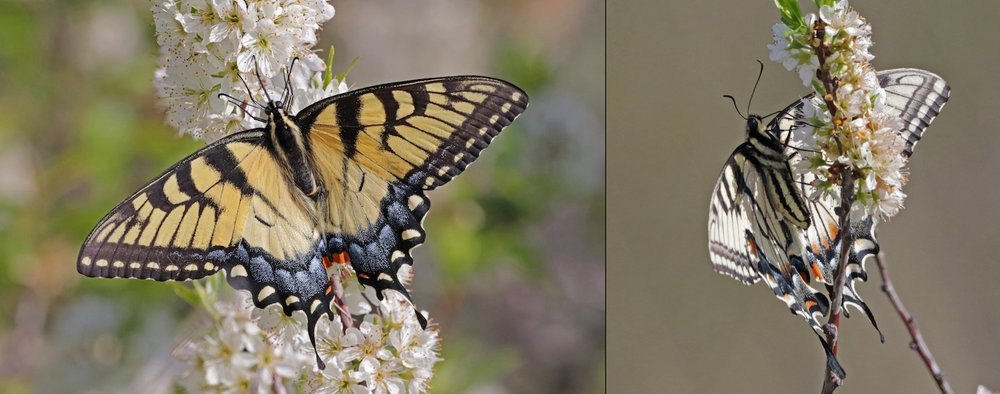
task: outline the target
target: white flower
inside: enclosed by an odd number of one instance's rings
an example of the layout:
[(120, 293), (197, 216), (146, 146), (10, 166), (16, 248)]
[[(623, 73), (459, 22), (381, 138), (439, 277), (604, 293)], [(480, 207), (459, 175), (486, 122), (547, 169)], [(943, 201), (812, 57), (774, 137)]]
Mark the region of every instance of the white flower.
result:
[[(806, 86), (822, 86), (815, 73), (820, 67), (837, 82), (832, 92), (818, 91), (813, 103), (804, 107), (804, 119), (812, 125), (792, 133), (796, 143), (803, 148), (802, 159), (794, 162), (794, 170), (814, 187), (811, 198), (827, 196), (839, 203), (840, 175), (831, 172), (836, 162), (856, 172), (855, 202), (851, 210), (852, 217), (859, 218), (874, 215), (881, 219), (891, 217), (901, 208), (905, 195), (901, 190), (906, 178), (906, 158), (902, 154), (905, 144), (897, 132), (903, 125), (885, 104), (885, 91), (880, 87), (876, 72), (868, 63), (873, 57), (868, 51), (871, 44), (871, 26), (843, 0), (831, 6), (821, 6), (818, 18), (813, 14), (806, 15), (807, 29), (793, 30), (780, 24), (773, 28), (774, 43), (769, 46), (772, 60), (778, 61), (790, 69), (795, 69)], [(814, 35), (823, 37), (822, 44), (826, 55), (821, 66), (815, 49), (821, 44), (812, 39)], [(812, 32), (816, 26), (822, 26), (822, 30)], [(830, 112), (831, 105), (836, 111), (835, 117)]]
[[(291, 316), (286, 316), (278, 304), (273, 304), (265, 309), (253, 308), (251, 314), (256, 325), (264, 334), (268, 341), (283, 350), (291, 350), (311, 346), (307, 335), (305, 335), (304, 327), (306, 326), (304, 313), (297, 311)], [(300, 355), (304, 356), (307, 354), (303, 353)]]
[(252, 23), (250, 17), (246, 3), (241, 1), (223, 0), (212, 0), (212, 4), (215, 15), (213, 19), (214, 24), (209, 27), (207, 36), (210, 43), (220, 42), (227, 39), (233, 39), (241, 31), (243, 24)]
[(864, 21), (857, 12), (848, 8), (848, 4), (847, 0), (842, 0), (833, 6), (822, 6), (819, 11), (820, 19), (826, 22), (825, 32), (829, 36), (833, 36), (842, 31), (852, 36), (859, 36), (863, 31)]
[(363, 364), (365, 361), (376, 362), (379, 360), (388, 360), (394, 356), (385, 346), (383, 328), (365, 320), (356, 331), (361, 335), (361, 340), (357, 347)]
[(403, 392), (405, 386), (403, 380), (398, 376), (403, 370), (394, 362), (380, 362), (374, 359), (367, 358), (361, 362), (358, 377), (366, 381), (366, 386), (374, 393), (382, 393), (397, 394)]
[(357, 373), (353, 370), (343, 369), (339, 366), (328, 364), (326, 369), (320, 373), (312, 376), (307, 385), (311, 390), (309, 391), (319, 394), (365, 394), (371, 392), (364, 385), (364, 381), (356, 377)]
[(334, 321), (322, 320), (317, 324), (317, 349), (322, 359), (328, 366), (332, 364), (340, 368), (345, 368), (352, 363), (360, 358), (361, 353), (357, 346), (361, 343), (363, 335), (354, 326), (345, 331), (341, 327), (340, 317), (336, 317)]
[(771, 52), (769, 56), (770, 60), (783, 65), (789, 70), (793, 69), (798, 63), (796, 59), (792, 58), (791, 54), (788, 49), (789, 43), (786, 36), (790, 33), (790, 29), (782, 23), (778, 23), (772, 26), (772, 31), (774, 42), (767, 45), (767, 46)]
[(278, 34), (277, 27), (271, 19), (262, 19), (257, 23), (257, 27), (254, 31), (246, 33), (241, 39), (241, 46), (246, 49), (237, 55), (237, 64), (240, 72), (248, 73), (258, 70), (263, 76), (273, 76), (287, 60), (291, 57), (292, 49), (292, 35)]
[(217, 21), (217, 16), (212, 8), (212, 4), (206, 0), (186, 0), (182, 3), (183, 7), (181, 17), (181, 21), (184, 27), (184, 31), (191, 35), (195, 35), (203, 39), (209, 36), (209, 30)]
[[(231, 96), (244, 103), (265, 101), (264, 89), (275, 98), (286, 88), (284, 73), (294, 57), (302, 59), (303, 68), (293, 73), (302, 75), (289, 86), (297, 99), (297, 107), (346, 91), (347, 87), (341, 80), (325, 85), (321, 76), (326, 69), (324, 62), (311, 49), (317, 40), (317, 32), (325, 22), (334, 16), (334, 7), (324, 0), (267, 0), (245, 1), (217, 0), (154, 0), (152, 8), (157, 31), (157, 42), (160, 46), (160, 67), (154, 79), (167, 113), (167, 122), (179, 131), (207, 141), (238, 131), (261, 126), (259, 122), (246, 115), (247, 107), (242, 108), (219, 97), (219, 93)], [(241, 75), (246, 81), (247, 87), (239, 80)]]

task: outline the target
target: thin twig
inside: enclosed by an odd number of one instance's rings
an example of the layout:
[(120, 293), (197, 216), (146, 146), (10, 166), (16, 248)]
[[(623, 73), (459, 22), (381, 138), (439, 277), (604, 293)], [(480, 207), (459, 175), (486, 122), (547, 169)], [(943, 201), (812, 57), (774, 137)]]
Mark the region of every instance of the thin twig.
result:
[[(830, 316), (824, 328), (833, 357), (837, 355), (840, 317), (842, 310), (843, 291), (846, 281), (846, 268), (850, 250), (853, 243), (853, 234), (850, 230), (850, 212), (854, 197), (854, 178), (853, 169), (848, 167), (841, 170), (842, 183), (841, 190), (841, 205), (839, 215), (840, 234), (841, 238), (839, 242), (840, 248), (837, 267), (834, 274), (834, 281), (831, 292), (830, 299), (831, 305)], [(827, 362), (822, 394), (830, 394), (843, 383), (841, 378), (831, 368), (831, 363)]]
[[(851, 206), (854, 200), (854, 179), (853, 168), (841, 166), (840, 170), (841, 180), (841, 204), (839, 216), (840, 236), (840, 253), (830, 296), (831, 307), (830, 316), (824, 328), (830, 350), (833, 356), (837, 356), (840, 318), (842, 311), (843, 289), (846, 282), (846, 266), (853, 239), (853, 234), (850, 230), (850, 216)], [(813, 27), (818, 45), (816, 49), (817, 57), (820, 65), (817, 69), (816, 76), (823, 84), (825, 92), (822, 98), (826, 105), (832, 119), (837, 120), (836, 91), (836, 80), (824, 66), (830, 50), (824, 43), (825, 23), (818, 19)], [(822, 393), (827, 394), (833, 393), (843, 383), (842, 376), (837, 374), (828, 359), (825, 371)], [(839, 138), (836, 138), (838, 149), (844, 151)]]
[(912, 339), (910, 343), (910, 348), (918, 352), (927, 368), (937, 384), (941, 392), (947, 394), (952, 394), (953, 392), (949, 384), (924, 340), (919, 328), (914, 317), (910, 314), (903, 304), (895, 290), (890, 278), (883, 253), (879, 252), (876, 256), (876, 261), (883, 284), (880, 288), (887, 296), (896, 310), (899, 316), (906, 326)]
[(286, 394), (287, 392), (282, 379), (280, 375), (274, 373), (273, 382), (273, 392), (276, 394)]
[(345, 269), (342, 267), (338, 266), (334, 268), (335, 273), (329, 278), (332, 282), (335, 303), (338, 315), (340, 316), (343, 331), (345, 332), (350, 328), (354, 326), (353, 319), (351, 315), (347, 304), (344, 298), (344, 289), (342, 279)]

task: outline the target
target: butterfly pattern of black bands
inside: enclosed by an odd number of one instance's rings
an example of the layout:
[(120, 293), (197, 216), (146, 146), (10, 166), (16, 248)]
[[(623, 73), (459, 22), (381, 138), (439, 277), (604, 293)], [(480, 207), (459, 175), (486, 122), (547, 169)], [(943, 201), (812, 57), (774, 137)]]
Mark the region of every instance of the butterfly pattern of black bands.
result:
[[(257, 307), (279, 304), (287, 315), (297, 310), (305, 312), (314, 346), (314, 326), (323, 315), (332, 318), (335, 309), (328, 269), (329, 261), (350, 262), (362, 284), (374, 287), (380, 299), (384, 290), (395, 290), (410, 297), (400, 278), (400, 268), (412, 265), (410, 251), (426, 239), (422, 221), (431, 205), (424, 192), (442, 185), (465, 170), (506, 126), (525, 110), (529, 99), (523, 91), (504, 81), (482, 77), (446, 77), (381, 85), (349, 92), (316, 102), (294, 115), (285, 113), (280, 103), (268, 103), (267, 124), (263, 128), (244, 131), (215, 142), (179, 162), (116, 207), (101, 220), (84, 242), (76, 267), (84, 276), (177, 280), (197, 279), (224, 269), (232, 287), (249, 290)], [(427, 323), (418, 311), (417, 316), (423, 326)]]

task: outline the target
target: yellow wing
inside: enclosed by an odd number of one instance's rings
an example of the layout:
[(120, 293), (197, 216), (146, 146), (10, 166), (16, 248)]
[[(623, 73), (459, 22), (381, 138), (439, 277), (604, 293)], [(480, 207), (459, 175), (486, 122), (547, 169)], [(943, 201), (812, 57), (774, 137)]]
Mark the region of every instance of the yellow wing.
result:
[(522, 90), (504, 81), (482, 77), (446, 77), (388, 84), (358, 90), (317, 102), (296, 115), (302, 128), (308, 129), (317, 169), (324, 181), (328, 195), (327, 238), (333, 252), (346, 252), (362, 283), (375, 287), (380, 296), (383, 289), (394, 289), (407, 294), (397, 278), (400, 266), (413, 264), (409, 250), (423, 242), (425, 234), (421, 222), (430, 205), (423, 193), (446, 183), (473, 162), (499, 132), (525, 110), (529, 99)]
[(226, 270), (229, 283), (235, 288), (249, 290), (256, 305), (262, 308), (275, 303), (282, 305), (287, 315), (298, 309), (306, 312), (312, 326), (321, 316), (330, 312), (332, 297), (327, 294), (329, 279), (322, 258), (327, 247), (318, 226), (317, 203), (309, 200), (289, 182), (289, 176), (263, 144), (265, 134), (260, 130), (250, 130), (232, 136), (203, 148), (172, 167), (120, 204), (101, 220), (85, 241), (76, 266), (81, 274), (92, 277), (114, 277), (171, 280), (197, 279), (221, 270)]

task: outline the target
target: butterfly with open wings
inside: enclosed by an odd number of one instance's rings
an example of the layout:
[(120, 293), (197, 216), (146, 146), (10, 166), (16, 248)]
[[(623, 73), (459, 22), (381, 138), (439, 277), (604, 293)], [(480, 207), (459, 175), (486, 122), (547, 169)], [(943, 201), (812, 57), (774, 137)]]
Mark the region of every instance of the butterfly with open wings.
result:
[[(78, 272), (89, 277), (150, 279), (159, 281), (197, 279), (223, 271), (232, 287), (249, 291), (257, 308), (279, 303), (287, 316), (298, 310), (306, 313), (310, 339), (315, 349), (315, 325), (323, 315), (332, 318), (335, 308), (328, 270), (329, 261), (350, 262), (360, 282), (375, 289), (380, 299), (387, 288), (409, 296), (400, 279), (400, 268), (412, 266), (411, 250), (426, 239), (422, 222), (431, 204), (424, 193), (444, 184), (465, 170), (503, 129), (525, 110), (529, 100), (524, 91), (509, 83), (487, 77), (459, 76), (391, 83), (352, 91), (313, 103), (296, 114), (289, 113), (289, 102), (269, 101), (262, 106), (264, 127), (232, 134), (184, 158), (112, 209), (96, 226), (83, 243), (77, 262)], [(426, 326), (425, 318), (417, 311), (421, 325)], [(317, 351), (317, 365), (324, 367)]]

